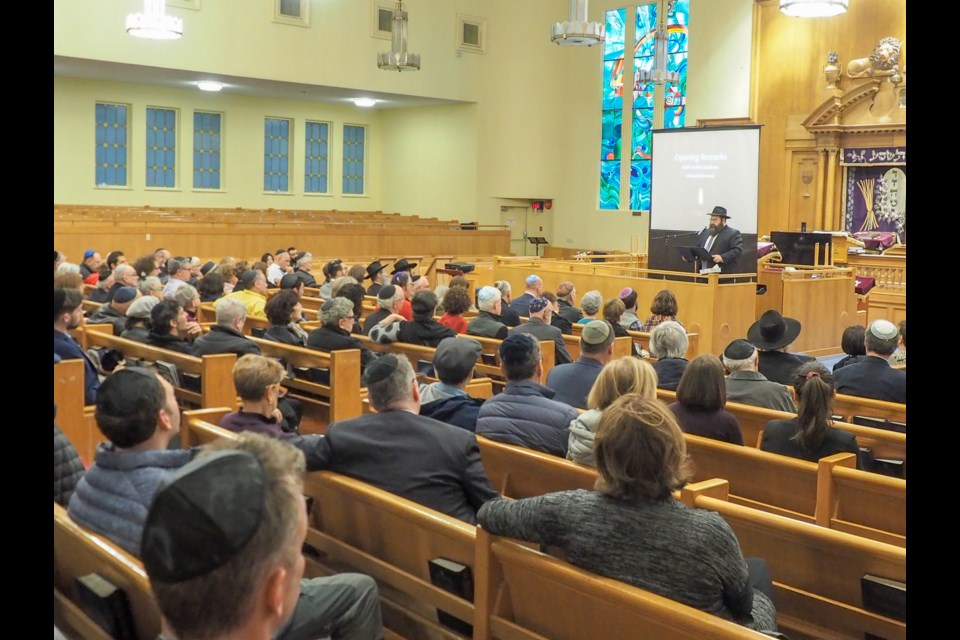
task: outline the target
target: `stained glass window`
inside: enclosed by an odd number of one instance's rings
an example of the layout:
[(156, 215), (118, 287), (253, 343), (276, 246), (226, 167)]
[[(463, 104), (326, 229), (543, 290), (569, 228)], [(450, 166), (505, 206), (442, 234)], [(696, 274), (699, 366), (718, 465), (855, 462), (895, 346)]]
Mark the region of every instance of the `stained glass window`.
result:
[(95, 185), (100, 186), (127, 186), (128, 182), (127, 176), (128, 148), (127, 144), (128, 124), (128, 105), (121, 104), (95, 103)]
[(222, 128), (223, 116), (219, 113), (195, 111), (193, 127), (194, 142), (193, 147), (193, 188), (198, 189), (221, 189)]
[(364, 194), (364, 188), (365, 130), (365, 126), (344, 125), (343, 142), (343, 164), (342, 193), (347, 194)]
[(276, 118), (265, 118), (264, 149), (264, 192), (289, 192), (289, 162), (291, 123), (290, 119)]
[(173, 109), (146, 107), (146, 187), (159, 188), (172, 188), (176, 187), (177, 112)]
[[(678, 74), (680, 82), (664, 84), (663, 128), (682, 128), (685, 121), (689, 0), (660, 0), (635, 7), (632, 35), (628, 28), (626, 8), (606, 12), (606, 40), (604, 44), (599, 209), (621, 209), (621, 163), (629, 162), (629, 195), (629, 209), (634, 210), (650, 210), (651, 144), (657, 86), (654, 82), (640, 82), (641, 71), (653, 71), (657, 66), (657, 25), (664, 20), (661, 9), (666, 9), (665, 23), (667, 36), (666, 55), (660, 67)], [(634, 45), (634, 71), (633, 90), (624, 94), (623, 83), (625, 44), (629, 39)], [(633, 120), (625, 132), (623, 126), (625, 106)]]
[(328, 123), (307, 121), (306, 126), (305, 158), (304, 177), (304, 192), (309, 193), (328, 193), (328, 188), (327, 176), (328, 172), (328, 135), (329, 127)]

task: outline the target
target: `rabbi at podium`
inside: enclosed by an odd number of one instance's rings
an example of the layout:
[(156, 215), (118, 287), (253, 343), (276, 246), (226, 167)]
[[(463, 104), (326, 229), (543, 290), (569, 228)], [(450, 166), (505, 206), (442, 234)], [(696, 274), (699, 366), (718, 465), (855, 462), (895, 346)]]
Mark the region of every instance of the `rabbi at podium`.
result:
[(721, 273), (737, 273), (737, 260), (742, 253), (742, 239), (740, 231), (728, 225), (727, 221), (730, 217), (723, 206), (715, 206), (710, 214), (709, 226), (699, 233), (697, 246), (704, 248), (711, 255), (712, 263), (701, 265), (701, 269), (719, 266)]

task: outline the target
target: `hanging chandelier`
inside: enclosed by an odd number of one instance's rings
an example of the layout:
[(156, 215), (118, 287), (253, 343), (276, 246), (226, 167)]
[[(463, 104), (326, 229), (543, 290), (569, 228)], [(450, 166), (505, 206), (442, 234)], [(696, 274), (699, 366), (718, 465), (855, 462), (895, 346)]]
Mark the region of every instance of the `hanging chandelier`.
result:
[(588, 6), (588, 0), (569, 0), (568, 20), (564, 22), (556, 22), (551, 29), (551, 39), (556, 45), (575, 46), (591, 46), (605, 42), (605, 25), (597, 22), (591, 22), (587, 20)]
[(129, 14), (126, 19), (126, 29), (129, 34), (137, 37), (151, 39), (179, 39), (183, 33), (183, 22), (181, 18), (165, 14), (165, 0), (144, 0), (144, 12)]
[(848, 4), (849, 0), (780, 0), (779, 5), (780, 11), (786, 15), (794, 17), (831, 17), (845, 13), (848, 9)]
[(391, 51), (378, 53), (377, 60), (378, 67), (383, 70), (388, 70), (401, 72), (405, 70), (411, 70), (415, 71), (420, 69), (420, 54), (407, 52), (407, 13), (404, 8), (402, 0), (397, 0), (391, 23)]

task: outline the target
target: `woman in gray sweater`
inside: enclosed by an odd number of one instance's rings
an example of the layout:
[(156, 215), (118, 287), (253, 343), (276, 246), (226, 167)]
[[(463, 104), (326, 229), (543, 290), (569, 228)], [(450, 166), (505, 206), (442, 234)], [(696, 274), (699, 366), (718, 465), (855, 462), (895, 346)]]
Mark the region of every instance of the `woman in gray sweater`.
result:
[[(498, 498), (485, 503), (478, 512), (478, 522), (489, 532), (562, 548), (569, 562), (588, 571), (632, 585), (760, 631), (776, 631), (775, 607), (766, 594), (756, 590), (735, 534), (723, 518), (715, 512), (689, 508), (671, 497), (671, 492), (684, 486), (691, 476), (683, 436), (673, 414), (660, 401), (628, 393), (602, 412), (594, 444), (598, 475), (596, 491), (572, 490), (514, 501)], [(761, 560), (750, 568), (766, 570)]]

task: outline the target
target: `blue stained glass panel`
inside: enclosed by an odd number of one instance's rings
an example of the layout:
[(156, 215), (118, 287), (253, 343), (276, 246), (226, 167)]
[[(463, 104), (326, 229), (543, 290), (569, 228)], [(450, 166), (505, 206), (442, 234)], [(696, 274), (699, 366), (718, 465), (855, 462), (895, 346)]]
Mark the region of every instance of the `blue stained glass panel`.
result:
[(265, 118), (264, 133), (264, 191), (285, 192), (289, 191), (288, 161), (290, 120), (278, 118)]
[(602, 128), (601, 151), (601, 160), (607, 161), (612, 160), (617, 160), (621, 157), (622, 137), (622, 111), (619, 110), (603, 111)]
[(687, 43), (689, 19), (689, 0), (676, 0), (673, 6), (674, 11), (668, 14), (668, 52), (671, 53), (679, 52), (688, 50)]
[(603, 210), (617, 210), (620, 206), (620, 160), (613, 161), (601, 161), (600, 166), (600, 199), (599, 208)]
[(636, 19), (636, 43), (634, 57), (652, 57), (655, 53), (655, 35), (657, 20), (657, 5), (655, 4), (637, 6)]
[(652, 130), (653, 108), (634, 109), (632, 126), (633, 128), (632, 151), (631, 157), (634, 159), (643, 159), (650, 160), (652, 153)]
[(343, 144), (343, 167), (342, 188), (343, 194), (364, 194), (364, 188), (365, 126), (344, 125)]
[(624, 61), (621, 57), (621, 59), (604, 62), (604, 68), (603, 79), (604, 83), (603, 90), (603, 109), (617, 109), (622, 108), (623, 80), (623, 67)]
[(174, 188), (176, 184), (176, 110), (147, 107), (146, 112), (146, 186), (156, 188)]
[(126, 143), (127, 115), (127, 105), (98, 103), (95, 106), (95, 185), (100, 186), (127, 186), (127, 147)]
[(327, 193), (328, 137), (329, 125), (326, 123), (306, 122), (305, 164), (304, 174), (305, 180), (305, 193)]
[(604, 47), (604, 60), (612, 60), (624, 57), (625, 41), (625, 32), (626, 12), (625, 8), (606, 12), (605, 38)]
[(642, 210), (650, 210), (651, 164), (649, 160), (635, 160), (631, 162), (630, 185), (630, 209), (635, 211)]
[(221, 176), (221, 162), (220, 145), (222, 130), (222, 116), (218, 113), (194, 112), (194, 145), (193, 188), (198, 189), (219, 189)]

